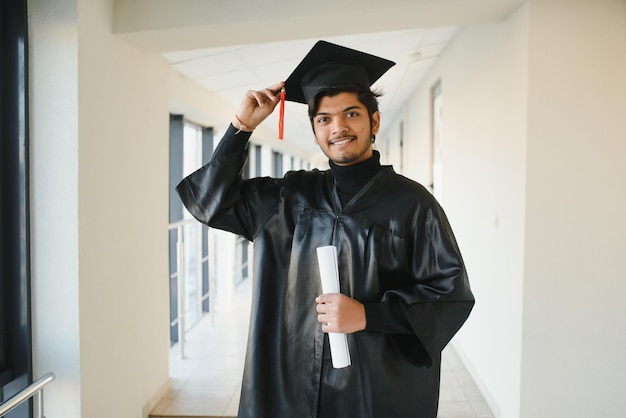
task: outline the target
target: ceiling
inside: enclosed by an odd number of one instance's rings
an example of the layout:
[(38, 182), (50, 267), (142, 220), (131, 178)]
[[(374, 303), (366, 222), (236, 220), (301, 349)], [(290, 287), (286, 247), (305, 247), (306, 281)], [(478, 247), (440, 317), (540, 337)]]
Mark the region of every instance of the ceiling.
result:
[[(385, 136), (385, 121), (393, 120), (458, 30), (467, 25), (497, 22), (507, 18), (525, 0), (367, 0), (318, 0), (314, 3), (300, 1), (264, 0), (213, 1), (199, 0), (115, 0), (113, 31), (144, 51), (160, 54), (178, 71), (224, 99), (236, 109), (247, 89), (261, 89), (286, 79), (317, 40), (322, 39), (389, 59), (397, 63), (374, 86), (385, 93), (379, 100), (383, 123), (379, 135)], [(301, 139), (304, 135), (312, 140), (296, 141), (307, 151), (315, 150), (305, 105), (288, 102), (285, 111), (285, 139)], [(277, 131), (277, 114), (266, 120), (265, 125)], [(376, 29), (363, 34), (364, 27)]]

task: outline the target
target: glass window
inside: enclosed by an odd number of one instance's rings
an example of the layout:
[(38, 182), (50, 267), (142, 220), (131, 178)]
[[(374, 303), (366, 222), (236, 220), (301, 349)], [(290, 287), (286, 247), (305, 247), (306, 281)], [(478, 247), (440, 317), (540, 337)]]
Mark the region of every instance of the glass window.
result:
[[(184, 251), (184, 275), (185, 293), (184, 297), (185, 315), (185, 330), (189, 329), (201, 318), (203, 311), (202, 297), (203, 299), (202, 288), (203, 272), (202, 265), (203, 261), (202, 240), (203, 227), (199, 222), (193, 222), (184, 225), (183, 229)], [(183, 176), (187, 176), (202, 166), (202, 131), (200, 127), (189, 123), (185, 123), (183, 137)], [(193, 219), (192, 215), (184, 209), (183, 214), (184, 219)]]
[(273, 176), (277, 178), (283, 176), (283, 154), (279, 152), (275, 151), (273, 153)]

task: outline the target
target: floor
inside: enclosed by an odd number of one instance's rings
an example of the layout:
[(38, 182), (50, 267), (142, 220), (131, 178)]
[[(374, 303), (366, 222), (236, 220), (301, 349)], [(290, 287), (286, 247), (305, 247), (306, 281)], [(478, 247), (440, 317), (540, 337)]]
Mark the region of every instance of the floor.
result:
[[(250, 290), (248, 280), (237, 287), (232, 311), (220, 312), (206, 316), (187, 333), (184, 346), (184, 358), (181, 357), (180, 345), (173, 346), (170, 353), (170, 373), (172, 385), (172, 392), (157, 405), (150, 415), (151, 418), (225, 418), (236, 417), (237, 413), (249, 316)], [(442, 368), (440, 403), (438, 418), (494, 418), (492, 413), (453, 349), (449, 347), (444, 350)]]

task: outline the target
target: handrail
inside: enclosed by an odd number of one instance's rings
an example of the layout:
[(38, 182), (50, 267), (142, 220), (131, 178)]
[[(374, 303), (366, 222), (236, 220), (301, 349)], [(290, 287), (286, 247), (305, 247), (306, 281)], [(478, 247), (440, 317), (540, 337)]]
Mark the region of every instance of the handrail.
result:
[[(45, 375), (0, 405), (0, 417), (2, 417), (10, 412), (24, 402), (34, 396), (39, 392), (42, 392), (44, 387), (53, 380), (55, 379), (54, 373), (50, 372)], [(40, 397), (39, 415), (42, 416), (43, 408), (42, 403), (42, 397), (43, 393), (41, 393), (39, 399)]]
[[(186, 358), (185, 353), (185, 337), (186, 333), (185, 314), (186, 310), (185, 293), (185, 281), (184, 256), (187, 244), (185, 241), (183, 231), (184, 227), (188, 225), (198, 225), (198, 220), (190, 218), (173, 222), (168, 225), (168, 231), (176, 230), (176, 271), (170, 275), (170, 279), (177, 278), (177, 291), (178, 295), (177, 302), (178, 309), (177, 316), (174, 320), (170, 321), (170, 326), (178, 325), (178, 348), (182, 359)], [(202, 268), (202, 264), (206, 262), (208, 265), (208, 295), (201, 293), (201, 302), (207, 299), (209, 300), (211, 325), (214, 325), (216, 282), (216, 277), (217, 271), (215, 270), (216, 254), (216, 249), (215, 238), (213, 228), (209, 227), (207, 230), (207, 255), (198, 257), (200, 259), (199, 268)], [(243, 268), (246, 267), (250, 268), (250, 259), (245, 262), (235, 266), (235, 276), (240, 275)], [(234, 245), (239, 246), (245, 239), (239, 237)], [(197, 275), (201, 276), (203, 274), (199, 271)]]
[(183, 219), (175, 222), (169, 223), (168, 228), (170, 230), (175, 229), (181, 226), (189, 224), (196, 224), (199, 222), (195, 219), (190, 218), (188, 219)]
[[(181, 358), (185, 360), (185, 336), (186, 332), (185, 315), (186, 310), (185, 297), (185, 280), (184, 259), (185, 245), (183, 231), (183, 227), (187, 225), (198, 225), (198, 220), (189, 218), (170, 223), (167, 230), (176, 230), (177, 235), (176, 250), (176, 272), (169, 277), (176, 276), (178, 285), (178, 295), (177, 302), (178, 310), (176, 319), (170, 322), (170, 326), (178, 324), (178, 344)], [(209, 282), (209, 301), (211, 320), (211, 324), (213, 324), (214, 312), (213, 305), (214, 301), (213, 298), (215, 286), (215, 279), (211, 268), (209, 268), (208, 278)], [(215, 256), (212, 242), (213, 240), (213, 233), (211, 228), (207, 228), (207, 238), (208, 252), (207, 257), (201, 258), (201, 263), (205, 261), (210, 264), (210, 260), (215, 260)]]

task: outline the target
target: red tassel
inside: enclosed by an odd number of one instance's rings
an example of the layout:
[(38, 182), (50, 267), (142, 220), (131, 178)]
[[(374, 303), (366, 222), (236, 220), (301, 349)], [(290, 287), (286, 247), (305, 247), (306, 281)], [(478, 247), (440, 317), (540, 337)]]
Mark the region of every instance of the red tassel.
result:
[(284, 86), (281, 90), (280, 95), (280, 104), (279, 119), (278, 134), (278, 138), (283, 141), (284, 135), (284, 120), (285, 98), (285, 90)]

